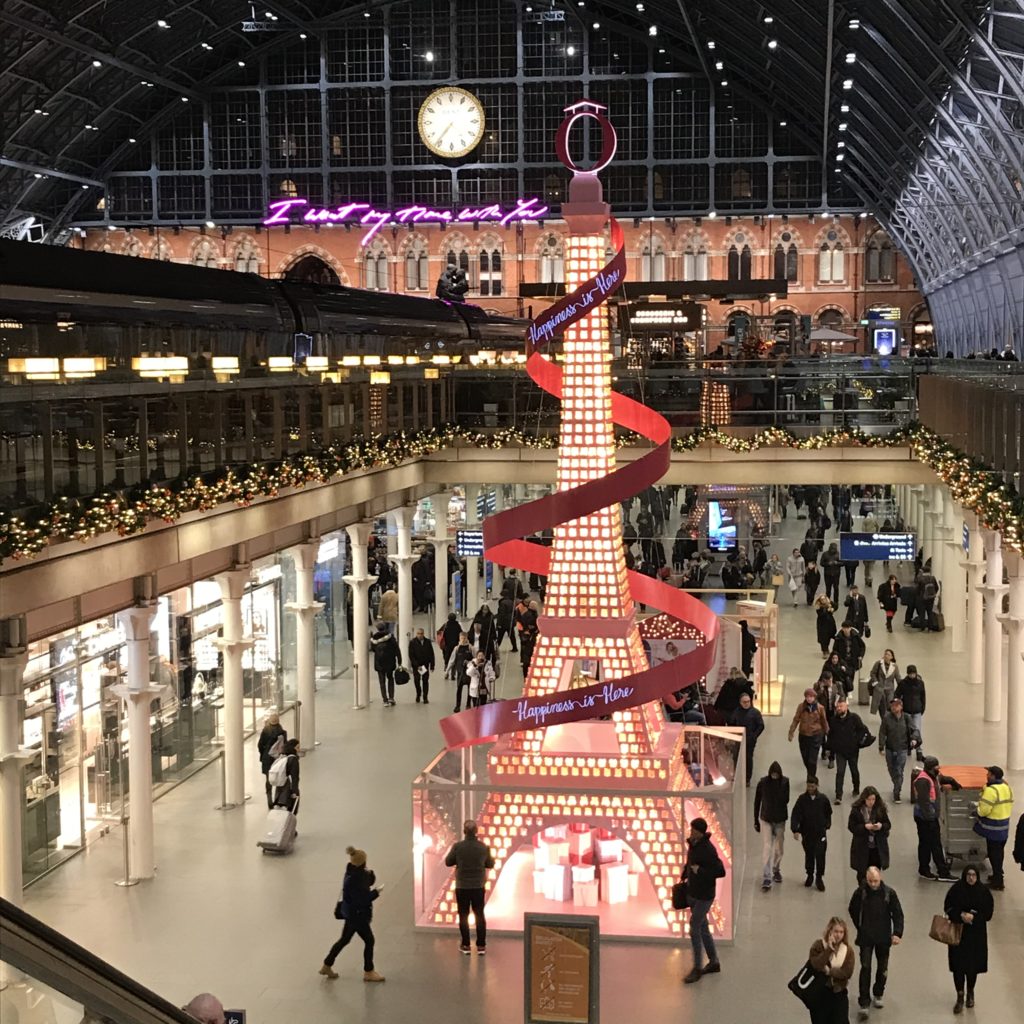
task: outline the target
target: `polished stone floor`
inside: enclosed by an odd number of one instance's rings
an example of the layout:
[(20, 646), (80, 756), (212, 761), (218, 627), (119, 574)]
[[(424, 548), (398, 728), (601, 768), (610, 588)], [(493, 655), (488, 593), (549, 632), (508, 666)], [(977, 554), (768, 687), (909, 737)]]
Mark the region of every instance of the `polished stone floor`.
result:
[[(276, 1021), (339, 1021), (512, 1024), (523, 1019), (523, 948), (519, 939), (494, 938), (486, 958), (459, 956), (456, 939), (412, 930), (411, 779), (441, 747), (437, 719), (451, 709), (449, 684), (437, 682), (430, 706), (416, 705), (401, 690), (398, 707), (351, 711), (351, 682), (346, 677), (322, 686), (318, 702), (320, 746), (303, 760), (300, 837), (293, 857), (262, 857), (255, 846), (265, 814), (255, 750), (248, 753), (250, 804), (231, 812), (219, 812), (220, 771), (207, 769), (159, 801), (155, 808), (159, 869), (157, 879), (128, 889), (117, 888), (123, 846), (116, 830), (27, 891), (26, 908), (150, 987), (179, 1004), (200, 990), (212, 990), (230, 1007), (245, 1008), (254, 1024)], [(789, 836), (783, 866), (786, 881), (766, 895), (759, 892), (758, 845), (752, 832), (735, 946), (722, 949), (723, 973), (684, 987), (680, 980), (690, 965), (689, 948), (606, 943), (602, 948), (601, 1018), (604, 1022), (694, 1020), (701, 1016), (728, 1022), (797, 1021), (808, 1018), (786, 987), (831, 914), (844, 914), (853, 886), (844, 812), (829, 853), (824, 894), (802, 887), (802, 852)], [(952, 1016), (953, 989), (943, 948), (926, 937), (932, 914), (941, 910), (945, 886), (918, 879), (910, 804), (893, 809), (892, 867), (886, 879), (898, 889), (907, 913), (907, 938), (893, 954), (885, 1009), (872, 1011), (873, 1020), (916, 1024)], [(950, 654), (950, 634), (919, 635), (899, 628), (891, 639), (878, 629), (869, 644), (869, 660), (891, 645), (901, 666), (914, 660), (927, 683), (926, 748), (947, 763), (986, 764), (1004, 760), (1005, 728), (981, 722), (981, 689), (965, 683), (965, 657)], [(338, 929), (332, 913), (348, 843), (364, 847), (386, 891), (376, 906), (377, 968), (388, 977), (386, 985), (363, 985), (358, 942), (338, 960), (339, 980), (320, 979), (315, 972)], [(977, 1008), (964, 1018), (1017, 1022), (1024, 990), (1024, 876), (1007, 857), (1007, 891), (996, 895), (996, 915), (989, 929), (990, 972), (979, 981)], [(787, 681), (784, 716), (771, 719), (757, 751), (757, 775), (777, 756), (794, 781), (800, 776), (798, 751), (785, 740), (790, 712), (821, 666), (810, 609), (784, 606), (781, 610), (781, 665)], [(871, 749), (863, 757), (862, 785), (887, 783), (883, 760)], [(791, 507), (787, 536), (772, 547), (785, 559), (796, 527)], [(1009, 778), (1021, 795), (1016, 810), (1024, 810), (1024, 772)]]

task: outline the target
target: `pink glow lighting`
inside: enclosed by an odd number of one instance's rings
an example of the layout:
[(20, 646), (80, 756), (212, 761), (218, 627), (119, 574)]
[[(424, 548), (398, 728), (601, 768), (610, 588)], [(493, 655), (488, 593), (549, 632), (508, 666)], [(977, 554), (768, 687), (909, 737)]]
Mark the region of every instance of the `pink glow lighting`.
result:
[(544, 205), (535, 197), (517, 199), (515, 205), (506, 209), (497, 204), (478, 207), (465, 207), (459, 210), (436, 210), (422, 205), (413, 205), (394, 210), (378, 210), (369, 203), (349, 202), (331, 208), (311, 206), (307, 198), (290, 197), (274, 201), (268, 205), (268, 215), (261, 224), (267, 227), (298, 222), (315, 225), (350, 222), (368, 226), (360, 242), (366, 246), (387, 224), (406, 224), (432, 222), (447, 224), (466, 223), (495, 223), (504, 226), (516, 221), (539, 221), (549, 212), (549, 207)]

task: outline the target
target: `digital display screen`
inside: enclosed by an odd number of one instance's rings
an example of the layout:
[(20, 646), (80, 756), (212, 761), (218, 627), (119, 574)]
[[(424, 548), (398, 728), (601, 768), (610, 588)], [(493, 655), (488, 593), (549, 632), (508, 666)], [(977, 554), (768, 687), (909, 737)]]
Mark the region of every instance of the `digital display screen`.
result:
[(913, 561), (916, 554), (916, 535), (912, 533), (840, 533), (840, 558), (845, 561), (869, 560), (900, 561)]
[(456, 552), (459, 557), (483, 557), (484, 551), (483, 530), (456, 530)]
[(899, 341), (897, 328), (888, 327), (876, 327), (873, 331), (873, 346), (876, 352), (880, 355), (894, 355), (898, 350)]
[(731, 509), (724, 503), (712, 499), (708, 504), (708, 544), (711, 549), (717, 551), (727, 551), (737, 547), (737, 526)]

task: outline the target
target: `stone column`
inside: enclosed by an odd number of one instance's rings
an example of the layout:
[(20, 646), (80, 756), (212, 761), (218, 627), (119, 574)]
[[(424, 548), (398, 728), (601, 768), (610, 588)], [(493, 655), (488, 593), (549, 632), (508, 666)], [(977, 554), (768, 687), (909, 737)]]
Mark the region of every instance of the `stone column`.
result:
[[(480, 558), (476, 556), (468, 556), (466, 560), (466, 602), (467, 610), (470, 616), (474, 615), (480, 606), (480, 588), (479, 584)], [(465, 484), (466, 500), (466, 525), (468, 529), (479, 529), (480, 521), (477, 508), (477, 502), (480, 492), (480, 486), (476, 484)]]
[(984, 668), (984, 622), (983, 611), (984, 601), (983, 582), (985, 565), (984, 554), (984, 538), (975, 513), (965, 509), (964, 517), (969, 529), (969, 546), (967, 559), (962, 564), (968, 575), (967, 600), (967, 620), (966, 627), (968, 662), (968, 682), (978, 686), (983, 682)]
[[(497, 599), (500, 595), (504, 581), (504, 569), (495, 563), (493, 569), (492, 578), (491, 597)], [(497, 484), (495, 487), (495, 514), (499, 513), (505, 510), (506, 506), (504, 488), (502, 484)]]
[(296, 600), (285, 604), (285, 609), (295, 614), (296, 624), (296, 660), (297, 694), (300, 703), (299, 716), (299, 736), (303, 750), (314, 750), (316, 743), (315, 616), (324, 605), (314, 600), (314, 571), (320, 542), (317, 538), (287, 550), (293, 561), (296, 578)]
[(431, 498), (435, 513), (435, 535), (432, 541), (435, 553), (435, 630), (440, 628), (446, 620), (451, 604), (447, 571), (449, 538), (447, 515), (450, 498), (449, 492), (444, 490)]
[(352, 560), (352, 574), (343, 578), (352, 589), (353, 626), (352, 633), (353, 667), (356, 677), (354, 708), (365, 708), (369, 703), (369, 611), (368, 590), (374, 579), (368, 572), (368, 555), (367, 544), (372, 531), (372, 522), (354, 524), (346, 527), (350, 540)]
[(154, 604), (146, 603), (121, 611), (117, 617), (126, 637), (127, 670), (125, 683), (116, 685), (111, 690), (127, 704), (129, 753), (128, 762), (129, 794), (129, 861), (131, 877), (140, 880), (153, 878), (155, 870), (152, 779), (152, 742), (150, 722), (150, 704), (162, 689), (150, 680), (150, 627), (156, 608)]
[(399, 613), (397, 638), (401, 647), (403, 659), (407, 656), (408, 642), (412, 634), (413, 604), (411, 568), (415, 558), (412, 553), (411, 532), (415, 507), (402, 507), (389, 513), (394, 519), (396, 530), (396, 553), (390, 559), (397, 569)]
[(941, 487), (929, 488), (929, 504), (925, 516), (927, 535), (929, 542), (926, 548), (926, 560), (931, 557), (933, 573), (944, 587), (946, 582), (945, 571), (945, 521), (944, 498)]
[(24, 714), (23, 676), (27, 660), (24, 617), (0, 622), (4, 637), (0, 641), (0, 896), (18, 907), (22, 904), (23, 882), (22, 859), (24, 800), (24, 765), (35, 755), (22, 747)]
[(1008, 556), (1010, 572), (1009, 583), (1009, 613), (1001, 618), (1008, 635), (1007, 677), (1006, 681), (1007, 701), (1007, 749), (1006, 766), (1009, 771), (1024, 770), (1024, 558), (1016, 554)]
[(917, 549), (924, 549), (924, 557), (927, 561), (931, 544), (927, 531), (929, 523), (927, 512), (929, 504), (927, 489), (922, 486), (915, 489), (916, 500), (915, 511), (915, 523), (914, 528), (917, 535)]
[(963, 558), (963, 521), (959, 508), (947, 492), (944, 508), (945, 512), (944, 529), (944, 569), (945, 577), (942, 581), (942, 608), (947, 628), (951, 633), (951, 649), (953, 653), (963, 653), (966, 648), (967, 615), (966, 608), (967, 583)]
[(245, 648), (252, 646), (252, 638), (244, 638), (241, 603), (250, 575), (250, 566), (244, 565), (217, 575), (216, 579), (220, 587), (223, 611), (221, 635), (217, 642), (223, 656), (223, 716), (225, 791), (225, 810), (245, 803), (245, 776), (243, 751), (244, 729), (242, 655)]
[(986, 570), (984, 625), (985, 668), (984, 673), (984, 720), (989, 723), (1002, 721), (1002, 712), (1004, 689), (1003, 632), (999, 619), (1002, 613), (1002, 598), (1008, 588), (1003, 583), (1003, 557), (1001, 545), (1001, 535), (996, 531), (985, 530)]

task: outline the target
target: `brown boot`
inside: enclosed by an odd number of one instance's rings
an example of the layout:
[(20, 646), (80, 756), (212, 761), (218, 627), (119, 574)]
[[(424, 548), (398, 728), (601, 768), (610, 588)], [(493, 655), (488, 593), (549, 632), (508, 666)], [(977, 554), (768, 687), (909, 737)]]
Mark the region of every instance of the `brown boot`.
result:
[(364, 971), (363, 981), (369, 983), (377, 983), (386, 981), (385, 977), (374, 971)]
[(333, 970), (333, 968), (325, 963), (321, 967), (319, 970), (319, 974), (331, 979), (335, 979), (340, 976)]

